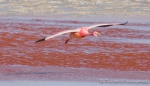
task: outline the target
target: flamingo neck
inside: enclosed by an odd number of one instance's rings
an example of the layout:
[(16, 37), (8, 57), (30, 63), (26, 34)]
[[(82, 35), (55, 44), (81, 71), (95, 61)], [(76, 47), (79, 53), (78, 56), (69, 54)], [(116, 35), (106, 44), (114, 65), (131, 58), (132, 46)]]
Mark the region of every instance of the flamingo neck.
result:
[(93, 32), (90, 32), (86, 35), (89, 36), (94, 36), (94, 32), (96, 31), (91, 31)]
[(88, 35), (89, 36), (93, 36), (93, 33), (90, 32)]

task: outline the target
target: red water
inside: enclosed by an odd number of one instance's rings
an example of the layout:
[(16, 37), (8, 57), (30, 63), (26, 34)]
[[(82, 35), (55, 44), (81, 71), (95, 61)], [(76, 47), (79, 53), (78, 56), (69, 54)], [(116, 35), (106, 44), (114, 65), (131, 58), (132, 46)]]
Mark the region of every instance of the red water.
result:
[[(150, 79), (150, 73), (149, 75), (150, 65), (150, 26), (149, 22), (144, 22), (139, 23), (135, 22), (131, 22), (124, 26), (116, 26), (104, 28), (98, 28), (92, 29), (101, 32), (101, 37), (86, 37), (80, 40), (71, 40), (68, 44), (64, 44), (65, 40), (68, 38), (69, 34), (65, 34), (44, 42), (34, 44), (34, 42), (42, 38), (56, 33), (64, 30), (73, 29), (77, 28), (81, 26), (87, 26), (93, 24), (97, 24), (98, 22), (69, 20), (53, 20), (49, 19), (21, 18), (2, 18), (0, 21), (0, 65), (1, 75), (4, 75), (3, 79), (9, 78), (9, 75), (14, 74), (21, 74), (28, 73), (24, 75), (30, 74), (31, 72), (35, 72), (39, 71), (46, 70), (45, 74), (51, 69), (56, 70), (59, 66), (61, 72), (61, 67), (65, 69), (62, 70), (68, 70), (64, 68), (77, 68), (76, 72), (79, 73), (71, 76), (79, 76), (82, 75), (83, 77), (85, 72), (84, 68), (89, 71), (85, 75), (90, 77), (92, 76), (90, 71), (92, 71), (93, 77), (100, 78), (103, 73), (103, 77), (118, 78), (141, 79)], [(81, 67), (82, 72), (77, 72)], [(47, 66), (55, 67), (47, 69)], [(67, 75), (62, 77), (68, 78), (69, 74)], [(59, 74), (54, 77), (60, 78)], [(144, 71), (143, 73), (139, 73), (140, 71)], [(18, 67), (13, 65), (20, 65)], [(75, 70), (69, 69), (73, 72)], [(119, 74), (117, 73), (114, 72), (119, 71)], [(128, 72), (133, 71), (133, 73)], [(106, 23), (104, 22), (99, 22), (102, 23)], [(23, 66), (29, 67), (27, 68)], [(137, 75), (141, 74), (141, 76)], [(133, 75), (131, 78), (132, 73)]]

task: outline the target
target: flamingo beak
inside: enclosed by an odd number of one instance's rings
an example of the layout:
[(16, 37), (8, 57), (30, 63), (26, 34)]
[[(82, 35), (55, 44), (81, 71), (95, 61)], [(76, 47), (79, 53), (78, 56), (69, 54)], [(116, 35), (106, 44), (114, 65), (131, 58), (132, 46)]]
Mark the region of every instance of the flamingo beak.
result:
[(100, 36), (100, 33), (96, 31), (93, 33), (93, 36)]
[(98, 32), (96, 32), (96, 36), (100, 36), (100, 33)]
[(100, 36), (100, 34), (101, 33), (97, 32), (97, 36)]

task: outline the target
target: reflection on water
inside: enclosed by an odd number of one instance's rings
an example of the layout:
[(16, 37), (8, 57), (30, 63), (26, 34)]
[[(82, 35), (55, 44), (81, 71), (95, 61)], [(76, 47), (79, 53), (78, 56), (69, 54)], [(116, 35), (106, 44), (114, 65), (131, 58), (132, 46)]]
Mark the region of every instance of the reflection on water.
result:
[(119, 0), (39, 0), (41, 1), (37, 0), (0, 0), (0, 15), (44, 15), (59, 14), (73, 16), (96, 16), (109, 14), (107, 15), (116, 15), (120, 14), (127, 15), (149, 15), (150, 11), (149, 7), (150, 5), (150, 1), (148, 0), (123, 0), (125, 1)]

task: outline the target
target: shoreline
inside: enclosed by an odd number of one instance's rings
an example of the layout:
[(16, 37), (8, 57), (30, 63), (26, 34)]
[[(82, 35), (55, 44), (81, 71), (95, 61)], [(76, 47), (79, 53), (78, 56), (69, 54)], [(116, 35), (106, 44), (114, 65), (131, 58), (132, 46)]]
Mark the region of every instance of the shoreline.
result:
[(126, 21), (137, 22), (139, 23), (145, 21), (149, 21), (150, 15), (148, 16), (135, 16), (119, 15), (115, 15), (117, 16), (111, 15), (101, 15), (97, 16), (99, 15), (95, 16), (94, 15), (92, 16), (79, 16), (81, 17), (77, 16), (68, 16), (62, 15), (55, 14), (51, 15), (2, 15), (4, 16), (0, 15), (0, 19), (16, 18), (20, 18), (31, 19), (44, 19), (53, 20), (57, 20), (70, 21), (68, 20), (72, 21), (70, 20), (79, 21), (84, 21), (95, 22), (93, 21), (98, 22), (102, 22), (100, 21), (105, 22), (117, 22)]
[[(119, 70), (105, 69), (101, 68), (97, 69), (93, 68), (79, 68), (69, 67), (51, 66), (29, 66), (17, 65), (3, 66), (5, 65), (1, 66), (0, 65), (0, 69), (4, 69), (0, 72), (0, 81), (7, 80), (5, 81), (17, 80), (53, 80), (60, 81), (58, 80), (69, 81), (81, 81), (94, 82), (98, 82), (98, 81), (103, 79), (114, 80), (129, 80), (133, 81), (142, 80), (144, 81), (148, 80), (148, 81), (150, 80), (149, 71), (123, 71)], [(138, 76), (139, 75), (141, 76)]]
[(15, 80), (13, 81), (0, 81), (0, 85), (1, 84), (4, 86), (34, 86), (32, 85), (39, 86), (44, 86), (42, 85), (47, 86), (51, 85), (60, 86), (84, 86), (82, 85), (90, 86), (94, 86), (92, 85), (97, 86), (104, 86), (102, 85), (109, 86), (115, 85), (120, 86), (135, 86), (140, 85), (149, 86), (149, 84), (144, 82), (145, 83), (138, 83), (138, 80), (137, 82), (135, 81), (136, 82), (131, 81), (131, 83), (107, 83), (93, 82), (87, 82), (73, 81), (38, 81), (30, 80), (32, 81), (25, 80), (21, 80), (17, 81)]

